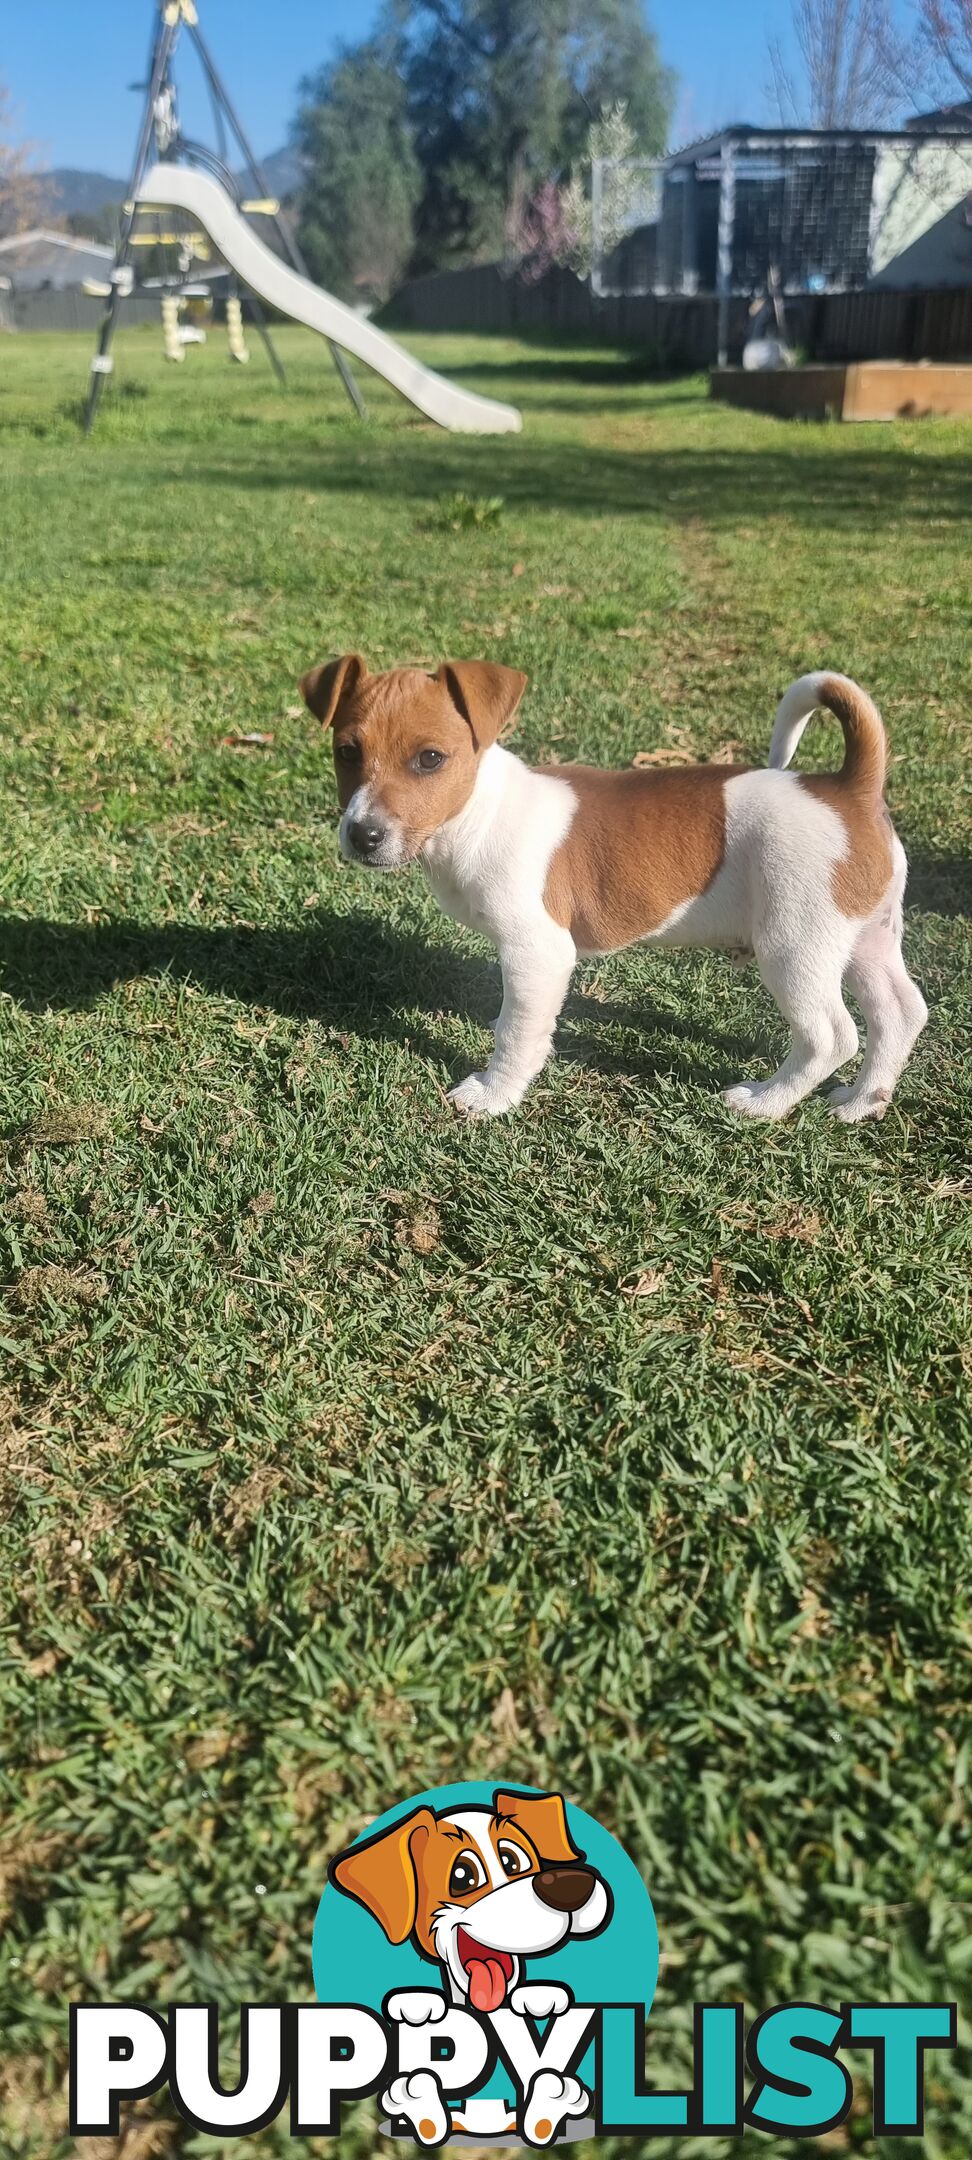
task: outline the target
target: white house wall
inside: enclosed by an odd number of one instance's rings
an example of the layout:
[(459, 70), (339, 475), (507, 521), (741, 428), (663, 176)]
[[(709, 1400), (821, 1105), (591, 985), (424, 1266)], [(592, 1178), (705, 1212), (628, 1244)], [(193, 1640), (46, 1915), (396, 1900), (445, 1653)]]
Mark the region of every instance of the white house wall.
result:
[(967, 143), (926, 138), (912, 145), (901, 142), (880, 144), (876, 152), (871, 225), (871, 283), (883, 287), (908, 287), (964, 284), (972, 278), (972, 158), (972, 136)]

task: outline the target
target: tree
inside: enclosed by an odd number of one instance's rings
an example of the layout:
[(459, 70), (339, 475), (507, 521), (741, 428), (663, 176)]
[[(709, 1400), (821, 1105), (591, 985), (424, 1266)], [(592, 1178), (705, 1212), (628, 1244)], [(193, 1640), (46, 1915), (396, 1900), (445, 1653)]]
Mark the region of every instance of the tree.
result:
[(405, 86), (386, 37), (341, 52), (335, 61), (301, 85), (302, 102), (294, 135), (307, 164), (307, 179), (301, 196), (298, 235), (312, 271), (322, 284), (346, 299), (385, 300), (402, 273), (412, 249), (413, 217), (422, 182), (409, 127)]
[(71, 212), (61, 221), (72, 236), (91, 239), (100, 244), (115, 245), (122, 217), (122, 206), (120, 202), (104, 205), (95, 212)]
[(386, 245), (385, 283), (403, 267), (405, 225), (410, 225), (409, 266), (414, 272), (504, 252), (506, 236), (547, 182), (559, 184), (583, 152), (592, 118), (623, 96), (637, 147), (647, 153), (664, 146), (673, 86), (645, 20), (642, 0), (387, 0), (378, 33), (307, 83), (295, 134), (309, 166), (300, 231), (316, 272), (345, 291), (362, 272), (347, 256), (370, 258), (379, 240)]
[[(592, 122), (583, 168), (573, 171), (562, 196), (564, 225), (571, 237), (569, 253), (563, 259), (583, 276), (591, 273), (596, 246), (607, 256), (633, 226), (640, 191), (630, 162), (636, 154), (637, 146), (627, 118), (626, 103), (620, 102)], [(603, 165), (599, 227), (595, 235), (592, 194), (593, 168), (600, 161)]]
[(398, 0), (396, 19), (423, 186), (417, 214), (414, 268), (501, 251), (506, 233), (521, 222), (527, 205), (548, 180), (561, 178), (583, 152), (592, 117), (623, 97), (637, 147), (647, 153), (664, 148), (674, 81), (662, 64), (640, 0)]
[(959, 102), (972, 98), (972, 0), (918, 0), (920, 35), (923, 46), (931, 57), (933, 70), (940, 90), (953, 95)]
[(14, 106), (8, 89), (0, 82), (0, 237), (7, 237), (35, 226), (47, 206), (47, 188), (45, 178), (36, 168), (36, 146), (19, 137), (16, 131)]
[[(573, 167), (565, 184), (546, 181), (527, 202), (508, 232), (510, 252), (516, 256), (522, 276), (537, 281), (555, 262), (587, 278), (591, 273), (595, 251), (608, 255), (637, 222), (643, 186), (633, 162), (638, 148), (622, 100), (592, 120), (581, 162)], [(593, 171), (599, 162), (602, 167), (598, 229), (596, 235), (593, 196)]]
[(779, 39), (771, 42), (769, 52), (773, 86), (782, 122), (823, 128), (862, 127), (885, 125), (901, 102), (901, 80), (906, 71), (905, 44), (896, 26), (891, 0), (790, 0), (795, 57), (791, 61)]

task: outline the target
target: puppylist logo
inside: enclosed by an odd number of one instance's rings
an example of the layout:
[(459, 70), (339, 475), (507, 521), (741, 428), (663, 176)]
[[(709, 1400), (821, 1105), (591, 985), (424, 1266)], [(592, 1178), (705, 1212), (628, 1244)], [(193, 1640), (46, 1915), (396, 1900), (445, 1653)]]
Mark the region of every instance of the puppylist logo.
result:
[(429, 1791), (390, 1811), (331, 1863), (312, 1941), (316, 2003), (240, 2006), (238, 2084), (220, 2082), (218, 2013), (214, 2005), (177, 2005), (164, 2012), (131, 2005), (79, 2005), (70, 2012), (71, 2135), (118, 2136), (122, 2105), (167, 2086), (175, 2109), (196, 2129), (213, 2136), (253, 2134), (275, 2120), (289, 2098), (292, 2134), (336, 2136), (345, 2103), (376, 2094), (387, 2133), (433, 2148), (451, 2143), (541, 2147), (596, 2135), (740, 2136), (750, 2126), (777, 2135), (825, 2136), (849, 2114), (853, 2089), (842, 2050), (873, 2050), (874, 2134), (918, 2138), (923, 2130), (924, 2051), (956, 2046), (954, 2005), (795, 2003), (766, 2010), (747, 2030), (739, 2004), (696, 2004), (692, 2087), (681, 2092), (654, 2090), (644, 2068), (644, 2032), (658, 1975), (658, 1939), (651, 1899), (629, 1855), (594, 1819), (556, 1794), (469, 1782)]

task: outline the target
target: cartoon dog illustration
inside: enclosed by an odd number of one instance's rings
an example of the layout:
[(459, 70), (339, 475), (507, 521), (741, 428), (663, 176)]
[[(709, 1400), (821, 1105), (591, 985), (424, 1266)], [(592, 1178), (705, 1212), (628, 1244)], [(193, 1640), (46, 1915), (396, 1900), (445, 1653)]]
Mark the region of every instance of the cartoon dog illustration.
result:
[[(393, 1945), (411, 1941), (423, 1957), (441, 1968), (445, 1994), (405, 1990), (387, 1999), (388, 2015), (409, 2022), (438, 2021), (450, 2002), (492, 2016), (503, 2009), (539, 2019), (560, 2017), (571, 2006), (571, 1991), (553, 1982), (523, 1982), (524, 1960), (550, 1954), (572, 1936), (591, 1937), (605, 1928), (612, 1911), (611, 1891), (570, 1839), (561, 1794), (525, 1794), (499, 1789), (492, 1802), (436, 1812), (424, 1805), (388, 1828), (339, 1854), (330, 1864), (329, 1880), (372, 1913)], [(530, 2143), (550, 2144), (567, 2121), (585, 2115), (590, 2097), (576, 2078), (539, 2070), (525, 2099), (522, 2127)], [(440, 2143), (448, 2134), (448, 2118), (434, 2072), (396, 2078), (381, 2099), (391, 2114), (406, 2116), (422, 2144)], [(516, 2113), (485, 2099), (471, 2102), (452, 2118), (452, 2127), (481, 2137), (515, 2129)]]
[(451, 2000), (485, 2013), (495, 2012), (517, 1991), (524, 1959), (548, 1954), (571, 1937), (600, 1933), (611, 1913), (608, 1886), (570, 1842), (563, 1799), (559, 1794), (527, 1795), (497, 1789), (492, 1806), (478, 1805), (437, 1813), (424, 1806), (377, 1835), (342, 1852), (330, 1865), (330, 1880), (372, 1913), (393, 1945), (410, 1939), (425, 1958), (441, 1966)]

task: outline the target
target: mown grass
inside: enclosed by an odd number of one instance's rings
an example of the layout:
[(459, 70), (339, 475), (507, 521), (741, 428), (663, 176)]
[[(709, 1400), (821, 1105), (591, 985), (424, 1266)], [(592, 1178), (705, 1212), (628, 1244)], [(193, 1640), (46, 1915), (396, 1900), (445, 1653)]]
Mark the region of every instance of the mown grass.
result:
[[(521, 440), (441, 437), (368, 382), (372, 426), (351, 420), (320, 346), (284, 330), (290, 390), (208, 348), (167, 374), (149, 333), (120, 339), (118, 382), (90, 443), (75, 428), (88, 341), (25, 337), (0, 348), (3, 1095), (2, 1708), (0, 2143), (19, 2160), (64, 2156), (66, 2004), (77, 1996), (249, 2000), (309, 1993), (311, 1925), (328, 1855), (394, 1798), (451, 1777), (490, 1775), (563, 1788), (623, 1837), (652, 1887), (664, 1953), (650, 2057), (659, 2077), (687, 2073), (692, 1999), (968, 1997), (969, 1411), (969, 523), (972, 432), (958, 424), (807, 430), (709, 406), (702, 382), (644, 383), (628, 356), (445, 339), (415, 342), (434, 364), (524, 406)], [(764, 757), (774, 699), (792, 675), (827, 662), (859, 675), (884, 705), (896, 755), (890, 797), (914, 866), (907, 949), (933, 1019), (885, 1123), (847, 1131), (814, 1100), (781, 1128), (739, 1126), (717, 1089), (775, 1063), (781, 1023), (755, 979), (714, 956), (632, 953), (580, 973), (559, 1033), (560, 1054), (513, 1120), (462, 1128), (443, 1092), (481, 1053), (497, 994), (492, 956), (440, 917), (417, 875), (371, 882), (337, 862), (329, 757), (294, 694), (303, 667), (349, 646), (376, 664), (485, 653), (530, 670), (518, 742), (529, 754), (625, 762), (640, 748)], [(926, 2153), (958, 2160), (972, 2135), (968, 2074), (932, 2055)], [(148, 2110), (123, 2155), (227, 2152)], [(826, 2148), (874, 2151), (864, 2112)], [(376, 2140), (367, 2106), (341, 2143), (364, 2155)], [(236, 2150), (302, 2154), (278, 2129)], [(834, 754), (820, 728), (804, 762)]]

